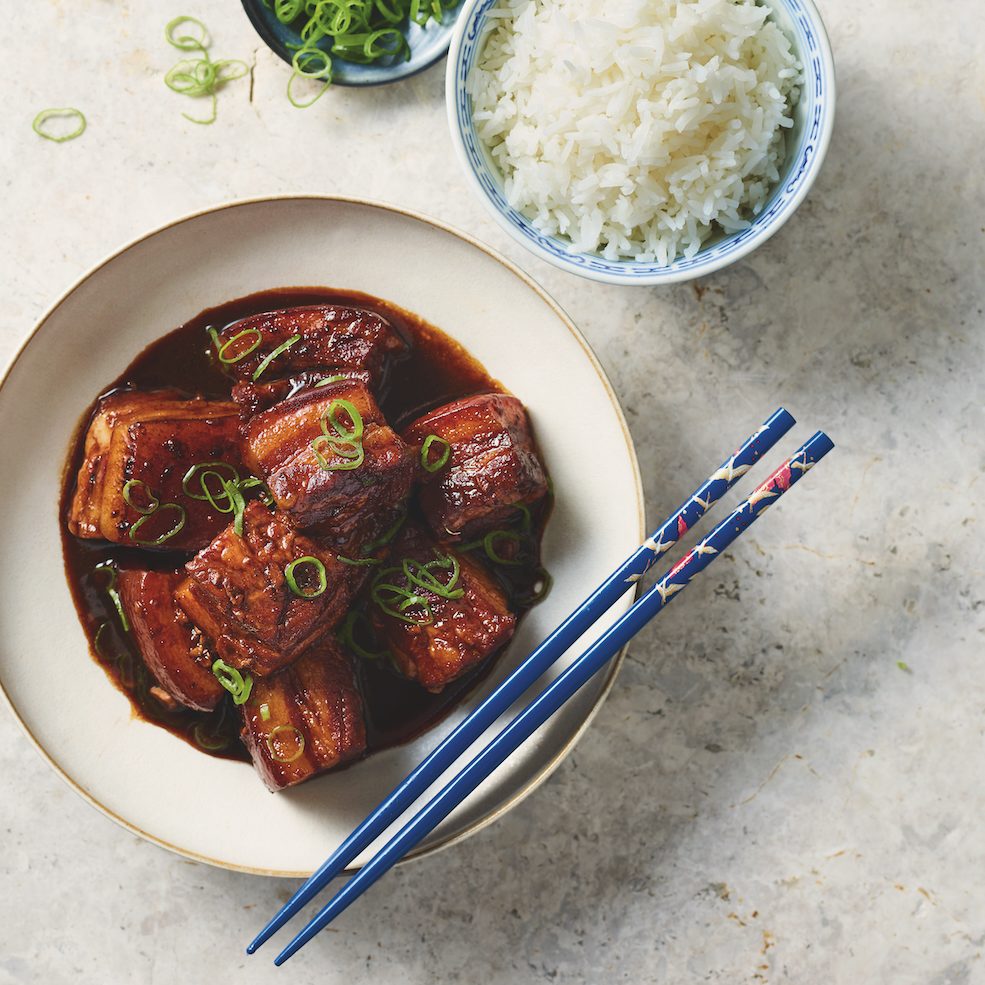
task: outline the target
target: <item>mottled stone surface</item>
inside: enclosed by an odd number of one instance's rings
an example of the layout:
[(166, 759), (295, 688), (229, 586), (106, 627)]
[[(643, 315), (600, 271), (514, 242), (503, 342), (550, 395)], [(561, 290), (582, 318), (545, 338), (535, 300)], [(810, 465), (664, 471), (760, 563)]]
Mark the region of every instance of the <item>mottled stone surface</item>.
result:
[[(50, 300), (105, 253), (162, 221), (234, 196), (307, 190), (377, 197), (434, 214), (501, 248), (548, 287), (593, 342), (625, 403), (644, 470), (651, 519), (674, 507), (732, 440), (782, 401), (808, 426), (827, 427), (840, 449), (635, 644), (612, 696), (575, 752), (537, 794), (470, 841), (394, 873), (278, 976), (295, 983), (452, 983), (763, 982), (957, 985), (985, 981), (985, 790), (985, 598), (981, 506), (985, 460), (983, 389), (985, 43), (980, 0), (824, 2), (839, 69), (840, 101), (834, 141), (821, 181), (795, 219), (753, 258), (695, 285), (659, 290), (610, 288), (577, 280), (527, 256), (504, 239), (459, 175), (445, 127), (440, 67), (393, 88), (332, 92), (305, 114), (284, 101), (285, 68), (259, 46), (235, 0), (180, 4), (48, 0), (8, 8), (0, 88), (3, 109), (0, 361), (6, 359)], [(273, 982), (268, 953), (246, 960), (241, 947), (292, 886), (189, 864), (129, 835), (85, 805), (44, 766), (7, 713), (0, 715), (0, 984)], [(180, 118), (184, 105), (160, 81), (174, 54), (162, 41), (162, 22), (181, 12), (201, 14), (213, 29), (216, 54), (255, 61), (254, 75), (223, 92), (216, 126), (199, 128)], [(82, 139), (60, 146), (37, 140), (29, 126), (37, 108), (68, 103), (83, 107), (91, 125)]]

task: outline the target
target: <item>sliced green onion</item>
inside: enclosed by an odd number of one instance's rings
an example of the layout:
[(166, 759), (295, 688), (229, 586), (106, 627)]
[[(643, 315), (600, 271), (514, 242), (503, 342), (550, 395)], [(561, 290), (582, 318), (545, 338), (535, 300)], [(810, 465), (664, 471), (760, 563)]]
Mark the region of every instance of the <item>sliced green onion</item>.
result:
[[(181, 531), (186, 524), (187, 514), (183, 507), (174, 503), (167, 503), (162, 505), (151, 514), (142, 515), (130, 528), (128, 537), (136, 543), (146, 546), (159, 546)], [(148, 540), (139, 539), (136, 535), (145, 522), (162, 514), (169, 509), (177, 512), (177, 517), (173, 526), (167, 531), (154, 539)]]
[[(207, 29), (202, 22), (192, 16), (182, 15), (170, 21), (165, 28), (165, 37), (169, 44), (181, 50), (204, 50), (211, 44)], [(175, 31), (184, 24), (191, 24), (198, 28), (200, 33), (199, 38), (191, 35), (175, 35)]]
[(207, 733), (203, 726), (203, 722), (198, 722), (193, 729), (193, 737), (196, 743), (202, 748), (209, 751), (217, 751), (226, 748), (229, 744), (229, 737)]
[(386, 545), (390, 543), (399, 531), (408, 518), (405, 512), (379, 537), (364, 545), (362, 549), (367, 554), (378, 548)]
[[(149, 485), (141, 479), (131, 479), (124, 484), (122, 494), (124, 501), (137, 512), (146, 516), (151, 514), (160, 507), (160, 502)], [(134, 497), (135, 490), (142, 490), (146, 503), (138, 503)]]
[[(72, 107), (50, 108), (42, 110), (37, 114), (32, 122), (32, 128), (36, 134), (47, 140), (58, 143), (66, 142), (81, 136), (87, 125), (86, 118), (80, 110)], [(76, 119), (78, 123), (75, 129), (65, 134), (56, 134), (47, 132), (43, 129), (48, 120), (62, 118)]]
[(353, 609), (348, 614), (337, 635), (342, 644), (362, 659), (375, 660), (387, 655), (388, 650), (371, 651), (362, 646), (355, 637), (355, 627), (361, 620), (372, 631), (368, 618), (359, 610)]
[[(294, 52), (292, 59), (292, 73), (287, 84), (287, 96), (290, 103), (296, 108), (303, 109), (312, 106), (328, 89), (332, 80), (332, 64), (330, 56), (323, 50), (307, 43)], [(295, 96), (293, 90), (294, 82), (300, 78), (306, 78), (310, 80), (323, 82), (313, 97), (306, 101), (299, 101)]]
[[(373, 584), (371, 591), (371, 598), (384, 613), (412, 625), (429, 625), (433, 623), (433, 612), (427, 599), (418, 593), (410, 591), (407, 587), (393, 583), (380, 581)], [(406, 614), (413, 609), (423, 610), (419, 618)]]
[(301, 339), (301, 334), (296, 334), (278, 346), (262, 360), (252, 375), (253, 382), (257, 381), (261, 375), (277, 357), (290, 348)]
[(335, 559), (344, 564), (351, 566), (374, 566), (382, 563), (382, 559), (373, 557), (352, 558), (338, 554)]
[[(430, 473), (438, 472), (448, 461), (451, 453), (450, 445), (446, 440), (435, 434), (430, 434), (425, 439), (421, 449), (421, 463), (424, 469)], [(439, 458), (430, 460), (430, 450), (433, 445), (439, 445)]]
[[(189, 498), (202, 501), (209, 501), (211, 505), (223, 512), (229, 512), (229, 510), (223, 510), (215, 504), (214, 498), (207, 487), (206, 482), (206, 474), (218, 475), (221, 484), (223, 477), (219, 470), (228, 470), (230, 474), (229, 478), (235, 481), (239, 481), (239, 473), (237, 467), (222, 461), (210, 461), (194, 464), (186, 473), (182, 481), (182, 490)], [(196, 477), (198, 478), (202, 493), (193, 492), (190, 486)]]
[[(296, 761), (303, 754), (305, 747), (305, 740), (303, 734), (295, 727), (291, 725), (278, 725), (268, 733), (265, 739), (266, 744), (271, 757), (275, 762), (286, 764)], [(293, 735), (296, 748), (292, 754), (284, 755), (279, 749), (275, 748), (275, 742), (279, 744), (278, 735)]]
[(483, 539), (483, 546), (486, 554), (493, 563), (510, 566), (518, 566), (523, 564), (523, 559), (517, 554), (513, 556), (500, 555), (496, 549), (496, 540), (505, 540), (519, 546), (521, 542), (521, 537), (516, 531), (497, 529), (486, 534)]
[(351, 379), (350, 375), (342, 373), (330, 376), (323, 379), (314, 385), (314, 388), (322, 387), (343, 380)]
[[(364, 423), (361, 414), (352, 402), (344, 399), (333, 399), (326, 410), (321, 416), (320, 422), (322, 430), (325, 436), (334, 441), (340, 441), (346, 444), (353, 444), (361, 440), (364, 433)], [(340, 420), (339, 414), (344, 411), (351, 421), (351, 428), (346, 427)], [(329, 422), (332, 427), (332, 432), (328, 428)]]
[(260, 716), (262, 721), (269, 721), (271, 716), (270, 715), (269, 705), (265, 702), (260, 704), (259, 709)]
[(521, 530), (528, 533), (532, 528), (532, 518), (530, 509), (525, 505), (521, 503), (515, 503), (512, 507), (521, 513)]
[[(422, 564), (413, 559), (407, 558), (401, 562), (402, 571), (409, 583), (440, 597), (448, 599), (456, 599), (464, 596), (464, 589), (456, 587), (460, 576), (460, 564), (452, 555), (440, 556), (435, 560)], [(449, 579), (443, 584), (432, 572), (435, 568), (445, 568), (451, 571)]]
[(248, 699), (252, 690), (253, 682), (252, 676), (248, 673), (242, 673), (237, 669), (229, 665), (221, 659), (216, 659), (212, 666), (212, 672), (222, 687), (226, 689), (232, 696), (234, 704), (238, 706), (244, 704)]
[(104, 659), (108, 659), (111, 655), (105, 648), (103, 641), (103, 636), (111, 630), (110, 622), (102, 622), (99, 626), (93, 639), (93, 646), (98, 656)]
[[(304, 599), (313, 599), (324, 593), (327, 587), (327, 576), (325, 567), (322, 561), (315, 557), (309, 555), (294, 560), (285, 567), (284, 573), (288, 586), (293, 594)], [(298, 586), (294, 573), (296, 568), (301, 564), (311, 565), (315, 569), (317, 580), (317, 585), (314, 590), (307, 591)]]
[(98, 563), (93, 572), (108, 573), (108, 578), (104, 590), (112, 601), (117, 612), (124, 631), (129, 632), (130, 625), (119, 594), (116, 588), (117, 578), (117, 564), (112, 559)]
[[(258, 329), (248, 328), (237, 333), (227, 340), (218, 348), (217, 355), (219, 361), (225, 365), (231, 365), (239, 362), (257, 349), (263, 343), (263, 335)], [(226, 351), (239, 340), (247, 336), (254, 336), (254, 340), (251, 344), (237, 352), (231, 357), (227, 357)]]
[[(211, 42), (205, 25), (195, 18), (182, 15), (170, 21), (165, 28), (165, 37), (169, 44), (182, 51), (198, 52), (201, 57), (182, 59), (165, 74), (164, 82), (175, 93), (194, 98), (209, 97), (211, 101), (211, 114), (206, 118), (196, 118), (183, 113), (184, 117), (193, 123), (207, 125), (215, 122), (217, 111), (217, 89), (226, 83), (250, 73), (250, 67), (242, 60), (221, 60), (213, 63), (206, 51)], [(178, 34), (179, 27), (186, 24), (194, 25), (198, 30), (195, 34)]]
[(537, 578), (532, 592), (516, 599), (519, 604), (526, 606), (532, 606), (538, 604), (546, 598), (550, 591), (553, 585), (553, 578), (546, 569), (540, 568), (537, 573)]

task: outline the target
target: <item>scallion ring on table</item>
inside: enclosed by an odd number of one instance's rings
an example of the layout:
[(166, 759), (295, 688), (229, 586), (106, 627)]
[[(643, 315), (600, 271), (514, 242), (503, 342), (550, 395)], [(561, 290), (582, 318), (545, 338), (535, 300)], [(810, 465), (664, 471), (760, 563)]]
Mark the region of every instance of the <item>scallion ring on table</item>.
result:
[[(292, 73), (287, 84), (287, 96), (290, 103), (296, 108), (302, 109), (310, 107), (326, 92), (332, 82), (332, 58), (323, 50), (306, 43), (303, 47), (299, 48), (292, 57)], [(298, 78), (305, 78), (312, 81), (319, 81), (323, 83), (314, 96), (307, 101), (301, 102), (294, 96), (293, 85)]]
[[(127, 505), (142, 515), (149, 515), (159, 508), (160, 502), (149, 485), (141, 479), (130, 479), (123, 485), (122, 496)], [(143, 502), (138, 501), (142, 496)]]
[[(439, 471), (449, 460), (451, 452), (451, 446), (446, 440), (435, 434), (430, 434), (425, 439), (422, 446), (420, 455), (422, 467), (428, 472), (433, 473)], [(431, 450), (433, 446), (438, 446), (438, 456), (435, 460), (431, 458)]]
[[(200, 20), (187, 15), (180, 15), (169, 22), (165, 28), (165, 37), (169, 44), (180, 50), (199, 50), (203, 51), (210, 45), (210, 40), (207, 27)], [(191, 24), (200, 30), (200, 37), (195, 37), (191, 35), (176, 35), (177, 28), (185, 24)]]
[[(87, 123), (85, 116), (81, 111), (73, 107), (64, 107), (60, 108), (47, 108), (42, 110), (37, 114), (32, 122), (32, 128), (37, 135), (52, 142), (61, 143), (69, 141), (82, 135), (86, 129)], [(77, 125), (75, 129), (63, 134), (51, 133), (44, 130), (45, 124), (51, 119), (67, 118), (77, 120)]]
[[(183, 529), (186, 523), (187, 515), (186, 510), (178, 504), (172, 503), (166, 503), (161, 505), (151, 513), (143, 515), (130, 527), (128, 534), (129, 538), (136, 543), (145, 546), (160, 546)], [(157, 537), (149, 540), (139, 538), (136, 536), (141, 527), (153, 517), (159, 517), (168, 510), (176, 511), (177, 515), (174, 525), (168, 530)]]
[(301, 339), (301, 334), (296, 334), (278, 346), (263, 359), (252, 375), (253, 382), (256, 382), (263, 373), (277, 357), (290, 348)]
[[(296, 761), (303, 754), (305, 747), (305, 739), (302, 733), (292, 725), (278, 725), (269, 732), (265, 738), (266, 744), (271, 757), (275, 762), (286, 764)], [(296, 748), (292, 754), (286, 755), (275, 747), (275, 743), (280, 744), (278, 736), (292, 734)]]
[(212, 666), (212, 672), (222, 687), (230, 693), (234, 704), (238, 706), (244, 704), (249, 698), (252, 691), (253, 681), (252, 677), (248, 672), (244, 673), (236, 668), (231, 666), (221, 659), (216, 659)]
[[(308, 555), (296, 559), (288, 564), (284, 570), (285, 579), (291, 592), (298, 597), (304, 599), (313, 599), (323, 594), (327, 588), (327, 575), (324, 563), (318, 558)], [(313, 590), (307, 590), (301, 587), (298, 583), (295, 572), (300, 565), (309, 565), (314, 569), (317, 582)]]
[[(217, 356), (220, 362), (226, 365), (231, 365), (239, 362), (257, 349), (263, 343), (263, 335), (257, 328), (248, 328), (237, 333), (221, 344), (217, 350)], [(254, 340), (247, 346), (236, 351), (231, 357), (227, 355), (227, 350), (239, 340), (247, 336), (252, 336)], [(214, 337), (218, 340), (218, 334)]]

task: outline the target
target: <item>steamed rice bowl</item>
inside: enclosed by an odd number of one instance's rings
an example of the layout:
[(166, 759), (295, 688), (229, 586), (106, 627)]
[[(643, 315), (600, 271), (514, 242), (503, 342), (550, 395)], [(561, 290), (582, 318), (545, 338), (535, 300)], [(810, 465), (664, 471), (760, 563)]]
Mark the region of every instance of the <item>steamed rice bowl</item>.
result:
[(669, 264), (679, 255), (693, 256), (712, 234), (742, 230), (767, 202), (785, 158), (784, 131), (793, 125), (792, 113), (803, 77), (789, 40), (756, 0), (502, 0), (488, 15), (493, 24), (468, 83), (476, 129), (502, 174), (506, 199), (544, 234), (565, 239), (573, 252)]

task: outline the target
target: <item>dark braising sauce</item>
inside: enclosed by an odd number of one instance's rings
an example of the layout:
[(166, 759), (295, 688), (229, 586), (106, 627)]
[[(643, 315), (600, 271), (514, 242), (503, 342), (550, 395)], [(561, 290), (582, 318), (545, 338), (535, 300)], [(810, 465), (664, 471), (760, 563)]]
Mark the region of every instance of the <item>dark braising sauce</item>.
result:
[[(478, 393), (504, 390), (462, 347), (439, 330), (393, 304), (362, 293), (319, 288), (284, 288), (257, 293), (207, 310), (146, 348), (100, 396), (125, 386), (143, 390), (174, 388), (189, 394), (228, 401), (231, 382), (210, 357), (208, 327), (219, 329), (248, 316), (287, 307), (318, 304), (339, 304), (370, 309), (387, 318), (409, 345), (409, 355), (393, 365), (377, 394), (383, 414), (396, 431), (424, 412), (449, 401)], [(248, 761), (249, 757), (239, 738), (240, 714), (227, 696), (212, 713), (166, 707), (149, 690), (157, 683), (146, 669), (131, 634), (125, 632), (106, 590), (106, 575), (94, 570), (101, 561), (113, 560), (121, 570), (132, 567), (175, 570), (191, 558), (191, 553), (141, 549), (74, 537), (68, 530), (66, 521), (94, 403), (81, 421), (66, 465), (61, 496), (62, 540), (67, 578), (94, 657), (132, 703), (135, 714), (166, 729), (211, 755)], [(369, 753), (406, 742), (435, 725), (489, 673), (496, 659), (434, 695), (398, 675), (385, 660), (355, 660), (365, 705)], [(537, 547), (523, 564), (496, 571), (520, 616), (530, 607), (528, 599), (540, 577), (539, 545), (551, 506), (549, 497), (533, 514), (531, 539)]]

